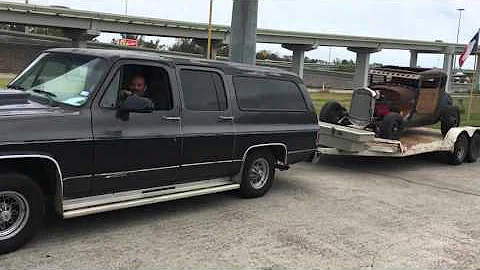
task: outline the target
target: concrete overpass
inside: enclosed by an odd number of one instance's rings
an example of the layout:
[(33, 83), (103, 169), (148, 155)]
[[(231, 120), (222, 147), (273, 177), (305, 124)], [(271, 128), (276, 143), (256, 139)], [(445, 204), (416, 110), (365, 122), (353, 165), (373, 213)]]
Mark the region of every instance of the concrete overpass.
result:
[[(195, 38), (200, 41), (206, 41), (208, 24), (168, 20), (85, 11), (63, 8), (21, 4), (6, 2), (0, 2), (0, 23), (15, 23), (35, 26), (56, 27), (64, 29), (66, 34), (72, 41), (72, 46), (87, 47), (87, 41), (103, 32), (140, 34), (154, 36)], [(411, 52), (410, 65), (416, 67), (418, 54), (423, 53), (444, 54), (444, 67), (450, 74), (455, 54), (463, 51), (465, 45), (452, 43), (412, 40), (368, 37), (273, 30), (267, 29), (256, 29), (256, 42), (282, 44), (283, 47), (293, 51), (293, 71), (302, 76), (304, 64), (304, 52), (323, 46), (345, 47), (356, 53), (356, 69), (354, 81), (354, 86), (362, 86), (366, 84), (367, 80), (369, 58), (370, 54), (385, 49), (409, 50)], [(232, 42), (231, 27), (222, 25), (213, 25), (212, 38), (216, 41), (221, 41), (228, 44)], [(214, 46), (220, 42), (213, 42), (213, 51), (217, 50)]]

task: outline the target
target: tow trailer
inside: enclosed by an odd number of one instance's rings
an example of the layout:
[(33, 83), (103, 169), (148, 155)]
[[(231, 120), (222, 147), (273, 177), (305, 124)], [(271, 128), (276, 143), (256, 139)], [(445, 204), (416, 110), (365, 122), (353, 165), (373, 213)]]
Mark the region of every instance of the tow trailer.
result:
[(348, 126), (337, 125), (324, 122), (319, 122), (320, 128), (318, 135), (318, 141), (320, 145), (317, 149), (317, 155), (335, 155), (358, 156), (391, 157), (404, 157), (435, 152), (446, 152), (449, 157), (449, 162), (455, 166), (464, 162), (475, 162), (480, 155), (480, 128), (467, 126), (461, 127), (451, 128), (444, 137), (439, 130), (424, 127), (416, 128), (412, 128), (405, 130), (399, 140), (392, 140), (379, 138), (375, 137), (375, 132)]

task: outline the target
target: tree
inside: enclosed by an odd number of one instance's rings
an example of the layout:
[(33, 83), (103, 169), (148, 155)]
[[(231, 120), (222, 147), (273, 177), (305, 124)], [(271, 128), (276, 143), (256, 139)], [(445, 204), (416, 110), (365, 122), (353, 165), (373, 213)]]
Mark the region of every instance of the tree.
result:
[(256, 59), (263, 60), (268, 59), (270, 53), (266, 50), (262, 50), (256, 53)]
[(354, 72), (355, 70), (356, 65), (354, 61), (350, 59), (350, 60), (343, 59), (341, 60), (338, 58), (336, 58), (333, 63), (335, 64), (335, 69), (336, 71), (349, 72)]
[(174, 51), (190, 53), (195, 54), (202, 54), (202, 56), (205, 52), (203, 48), (195, 43), (192, 38), (183, 38), (179, 39), (172, 45), (168, 48), (170, 51)]

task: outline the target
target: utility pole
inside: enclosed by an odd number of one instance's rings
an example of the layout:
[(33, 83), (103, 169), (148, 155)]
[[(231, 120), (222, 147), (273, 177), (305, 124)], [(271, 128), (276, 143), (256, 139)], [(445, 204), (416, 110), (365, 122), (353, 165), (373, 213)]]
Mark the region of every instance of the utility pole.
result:
[(212, 43), (211, 39), (212, 35), (212, 14), (213, 4), (213, 0), (210, 0), (209, 10), (209, 14), (208, 31), (207, 48), (207, 59), (211, 59), (211, 51)]

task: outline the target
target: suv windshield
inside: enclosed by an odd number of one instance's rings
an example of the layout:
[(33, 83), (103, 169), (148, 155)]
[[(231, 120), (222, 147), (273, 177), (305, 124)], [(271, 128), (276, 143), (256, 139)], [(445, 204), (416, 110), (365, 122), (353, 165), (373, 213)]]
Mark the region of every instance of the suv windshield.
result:
[(53, 53), (46, 53), (41, 55), (14, 80), (8, 87), (29, 92), (33, 95), (49, 99), (51, 101), (58, 102), (75, 106), (80, 106), (84, 104), (90, 95), (97, 86), (106, 69), (106, 63), (104, 59), (90, 56), (78, 55), (57, 54)]

